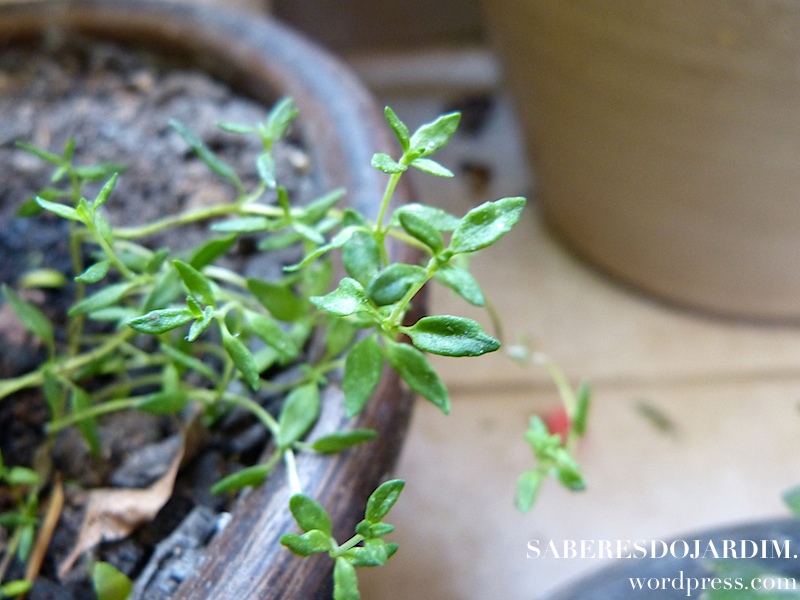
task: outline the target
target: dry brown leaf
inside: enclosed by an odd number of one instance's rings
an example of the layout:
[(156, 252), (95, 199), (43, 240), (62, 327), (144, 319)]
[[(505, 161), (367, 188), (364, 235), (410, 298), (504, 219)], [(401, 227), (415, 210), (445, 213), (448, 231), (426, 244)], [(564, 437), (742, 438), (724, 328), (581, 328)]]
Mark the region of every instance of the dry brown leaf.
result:
[(88, 493), (84, 519), (75, 545), (70, 553), (61, 563), (58, 570), (59, 577), (63, 578), (67, 574), (81, 554), (103, 541), (119, 540), (128, 536), (139, 526), (153, 519), (170, 498), (182, 459), (184, 450), (182, 446), (173, 459), (166, 473), (148, 488), (137, 489), (103, 488), (93, 490)]

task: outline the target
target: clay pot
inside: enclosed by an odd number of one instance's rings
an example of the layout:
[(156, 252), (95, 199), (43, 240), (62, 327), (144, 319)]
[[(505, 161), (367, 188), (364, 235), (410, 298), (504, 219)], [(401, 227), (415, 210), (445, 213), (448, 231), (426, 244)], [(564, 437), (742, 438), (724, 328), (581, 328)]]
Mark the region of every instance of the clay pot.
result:
[[(384, 176), (369, 165), (373, 153), (394, 151), (381, 114), (366, 91), (340, 63), (277, 23), (254, 15), (237, 14), (206, 6), (152, 3), (145, 1), (123, 3), (98, 0), (78, 0), (13, 4), (0, 6), (0, 46), (40, 37), (57, 28), (183, 57), (266, 106), (283, 96), (292, 96), (301, 113), (297, 125), (318, 175), (320, 191), (345, 186), (351, 204), (374, 215), (385, 184)], [(277, 468), (265, 484), (245, 495), (233, 512), (233, 519), (212, 541), (201, 570), (189, 575), (174, 597), (187, 599), (312, 598), (328, 587), (333, 561), (298, 559), (279, 544), (280, 535), (297, 529), (287, 507), (290, 494), (282, 468)], [(385, 477), (398, 453), (410, 415), (411, 398), (393, 371), (388, 371), (373, 400), (355, 422), (346, 418), (341, 401), (324, 402), (319, 426), (328, 431), (344, 426), (376, 428), (380, 439), (331, 458), (302, 453), (298, 458), (298, 467), (305, 492), (327, 507), (335, 524), (334, 535), (345, 540), (362, 517), (366, 498)], [(402, 188), (397, 196), (400, 202), (408, 198), (408, 191)]]
[(722, 315), (797, 321), (800, 317), (800, 279), (794, 269), (800, 259), (800, 78), (796, 77), (800, 53), (800, 6), (780, 1), (710, 1), (677, 5), (650, 0), (577, 1), (545, 0), (484, 0), (486, 14), (522, 119), (545, 220), (580, 255), (624, 281), (669, 300)]

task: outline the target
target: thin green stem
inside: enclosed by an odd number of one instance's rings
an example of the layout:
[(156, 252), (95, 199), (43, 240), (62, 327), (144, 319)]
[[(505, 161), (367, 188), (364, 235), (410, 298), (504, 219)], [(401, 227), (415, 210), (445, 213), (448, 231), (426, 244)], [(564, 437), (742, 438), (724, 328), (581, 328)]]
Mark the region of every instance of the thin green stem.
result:
[(392, 331), (399, 326), (404, 313), (413, 298), (435, 274), (438, 269), (438, 262), (434, 256), (429, 261), (426, 267), (426, 276), (424, 280), (411, 286), (403, 297), (396, 305), (389, 317), (384, 321), (385, 325), (384, 329), (388, 331)]
[(135, 407), (137, 403), (148, 397), (144, 395), (141, 396), (112, 400), (92, 406), (82, 411), (76, 412), (62, 418), (50, 422), (46, 427), (48, 434), (53, 434), (79, 422), (87, 419), (94, 418), (110, 413)]
[[(60, 364), (48, 365), (56, 375), (68, 374), (112, 352), (136, 334), (131, 328), (119, 332), (102, 345), (89, 352), (72, 357)], [(0, 382), (0, 399), (22, 389), (39, 386), (43, 383), (45, 365), (36, 370), (21, 376), (5, 380)]]
[(342, 544), (337, 546), (332, 552), (334, 558), (341, 556), (351, 549), (355, 547), (365, 539), (362, 535), (357, 534)]
[(289, 484), (292, 495), (298, 494), (302, 494), (302, 488), (300, 484), (299, 476), (294, 451), (290, 448), (285, 449), (283, 454), (287, 470)]
[(136, 279), (136, 274), (134, 273), (123, 263), (114, 249), (97, 230), (94, 224), (87, 224), (87, 227), (93, 236), (95, 241), (101, 248), (111, 262), (127, 280), (132, 280)]
[(195, 210), (163, 218), (141, 226), (115, 229), (115, 237), (122, 239), (133, 239), (148, 236), (170, 228), (205, 220), (215, 217), (238, 212), (240, 208), (240, 203), (236, 202), (216, 205)]
[[(402, 174), (402, 172), (390, 175), (389, 179), (386, 186), (375, 225), (374, 235), (379, 248), (382, 262), (385, 266), (389, 264), (388, 252), (385, 243), (385, 239), (388, 229), (388, 224), (384, 225), (389, 206), (395, 190)], [(401, 159), (401, 165), (405, 158), (405, 154)]]
[(258, 403), (248, 397), (230, 392), (227, 392), (222, 395), (222, 400), (231, 404), (242, 407), (247, 410), (263, 423), (275, 438), (278, 434), (280, 427), (278, 423), (272, 415)]

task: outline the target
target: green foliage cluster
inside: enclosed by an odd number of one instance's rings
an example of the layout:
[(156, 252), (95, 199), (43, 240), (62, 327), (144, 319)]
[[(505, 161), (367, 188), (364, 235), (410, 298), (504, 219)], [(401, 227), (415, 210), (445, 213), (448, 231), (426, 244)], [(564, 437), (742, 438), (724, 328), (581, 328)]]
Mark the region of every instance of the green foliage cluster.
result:
[[(50, 411), (49, 434), (77, 425), (93, 452), (100, 453), (96, 419), (106, 413), (133, 408), (158, 414), (179, 414), (191, 404), (202, 407), (209, 419), (234, 406), (246, 408), (269, 430), (274, 441), (269, 459), (217, 481), (213, 493), (226, 493), (261, 483), (283, 458), (294, 495), (289, 506), (303, 534), (286, 534), (281, 541), (298, 555), (326, 552), (334, 559), (336, 598), (358, 598), (355, 567), (382, 565), (398, 548), (382, 538), (394, 529), (382, 520), (401, 492), (403, 481), (388, 481), (374, 492), (353, 538), (340, 545), (332, 538), (330, 520), (323, 507), (302, 493), (295, 465), (296, 452), (334, 453), (376, 437), (373, 430), (353, 429), (305, 440), (320, 415), (321, 389), (334, 371), (341, 371), (346, 414), (357, 416), (369, 401), (386, 366), (394, 369), (411, 389), (446, 413), (450, 410), (449, 392), (425, 355), (476, 356), (497, 350), (501, 344), (472, 318), (437, 314), (406, 323), (415, 296), (432, 280), (445, 285), (471, 305), (484, 306), (487, 300), (464, 259), (500, 240), (518, 221), (526, 200), (516, 197), (481, 204), (460, 218), (428, 205), (410, 204), (392, 210), (392, 198), (400, 177), (412, 167), (440, 178), (454, 175), (431, 157), (455, 134), (460, 114), (446, 114), (412, 132), (389, 107), (385, 117), (402, 150), (398, 158), (376, 153), (371, 164), (388, 176), (377, 219), (337, 205), (346, 193), (336, 189), (303, 206), (292, 205), (287, 190), (278, 183), (272, 148), (286, 133), (298, 111), (289, 99), (277, 103), (264, 122), (255, 125), (219, 124), (226, 131), (260, 138), (264, 150), (255, 158), (259, 181), (252, 190), (192, 132), (178, 122), (172, 126), (214, 173), (231, 184), (236, 200), (172, 215), (138, 227), (113, 227), (103, 214), (122, 168), (116, 165), (75, 166), (72, 141), (58, 154), (22, 143), (23, 148), (54, 166), (52, 186), (24, 205), (20, 214), (33, 215), (44, 209), (68, 221), (76, 293), (63, 341), (43, 312), (9, 287), (2, 288), (6, 300), (31, 333), (47, 347), (47, 358), (32, 372), (0, 382), (0, 399), (24, 388), (40, 387)], [(300, 244), (305, 256), (275, 281), (244, 277), (221, 262), (241, 236), (259, 236), (259, 250), (270, 251)], [(541, 465), (523, 478), (520, 507), (529, 508), (543, 476), (553, 473), (571, 489), (583, 482), (569, 451), (536, 423), (527, 437)], [(147, 236), (199, 221), (211, 221), (211, 237), (199, 247), (178, 254), (169, 248), (151, 248), (138, 241)], [(414, 247), (424, 259), (414, 264), (392, 262), (387, 248), (390, 238)], [(279, 415), (268, 413), (253, 396), (258, 389), (286, 393)], [(298, 364), (296, 380), (284, 385), (270, 381), (265, 372)], [(120, 589), (118, 574), (102, 565), (95, 570), (96, 585)], [(313, 331), (324, 331), (325, 350), (311, 362), (306, 350)], [(334, 285), (331, 254), (338, 252), (346, 274)], [(93, 201), (82, 196), (86, 183), (106, 181)], [(58, 282), (58, 274), (41, 272), (32, 280)], [(576, 436), (583, 432), (583, 416), (573, 425)], [(579, 410), (584, 415), (588, 395), (581, 395)], [(106, 324), (101, 329), (86, 326), (91, 321)], [(13, 479), (14, 469), (1, 473)]]

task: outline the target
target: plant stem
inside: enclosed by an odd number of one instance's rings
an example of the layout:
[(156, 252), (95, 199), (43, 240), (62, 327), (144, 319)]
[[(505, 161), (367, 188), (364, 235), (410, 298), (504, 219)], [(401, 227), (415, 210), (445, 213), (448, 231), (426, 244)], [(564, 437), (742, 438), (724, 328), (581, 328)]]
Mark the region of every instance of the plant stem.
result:
[(393, 331), (399, 325), (403, 315), (411, 301), (414, 297), (427, 283), (434, 276), (438, 269), (438, 262), (435, 257), (431, 257), (426, 267), (426, 278), (422, 281), (411, 286), (401, 300), (395, 306), (392, 312), (385, 321), (388, 327), (387, 331)]
[[(385, 239), (388, 228), (388, 224), (385, 228), (384, 221), (394, 192), (403, 172), (390, 175), (384, 194), (376, 221), (374, 235), (378, 245), (381, 257), (382, 264), (385, 266), (389, 264), (389, 259), (388, 252), (385, 245)], [(401, 165), (405, 158), (405, 154), (401, 159)]]
[(219, 216), (231, 213), (237, 213), (240, 209), (240, 204), (238, 202), (215, 205), (163, 218), (141, 226), (135, 227), (119, 228), (115, 229), (115, 237), (122, 239), (133, 239), (151, 235), (170, 228), (208, 219)]
[(95, 405), (87, 409), (53, 421), (46, 425), (46, 430), (48, 434), (53, 434), (86, 419), (94, 418), (106, 414), (134, 407), (139, 402), (148, 396), (139, 396), (107, 401), (102, 404)]
[(300, 484), (299, 475), (294, 453), (291, 448), (285, 449), (283, 454), (287, 469), (289, 484), (292, 495), (298, 494), (302, 494), (302, 488)]
[(365, 539), (362, 535), (356, 534), (346, 542), (338, 546), (333, 552), (334, 557), (338, 557), (342, 555), (351, 549), (355, 547), (362, 541)]
[[(127, 341), (137, 333), (131, 329), (127, 329), (118, 333), (102, 345), (89, 352), (72, 357), (61, 364), (50, 365), (56, 375), (60, 375), (74, 371), (108, 354)], [(38, 369), (18, 377), (0, 381), (0, 399), (22, 389), (41, 385), (44, 379), (43, 366)]]
[(274, 417), (259, 404), (248, 397), (230, 392), (223, 393), (222, 400), (224, 401), (244, 408), (250, 412), (266, 426), (274, 437), (276, 437), (280, 428)]

